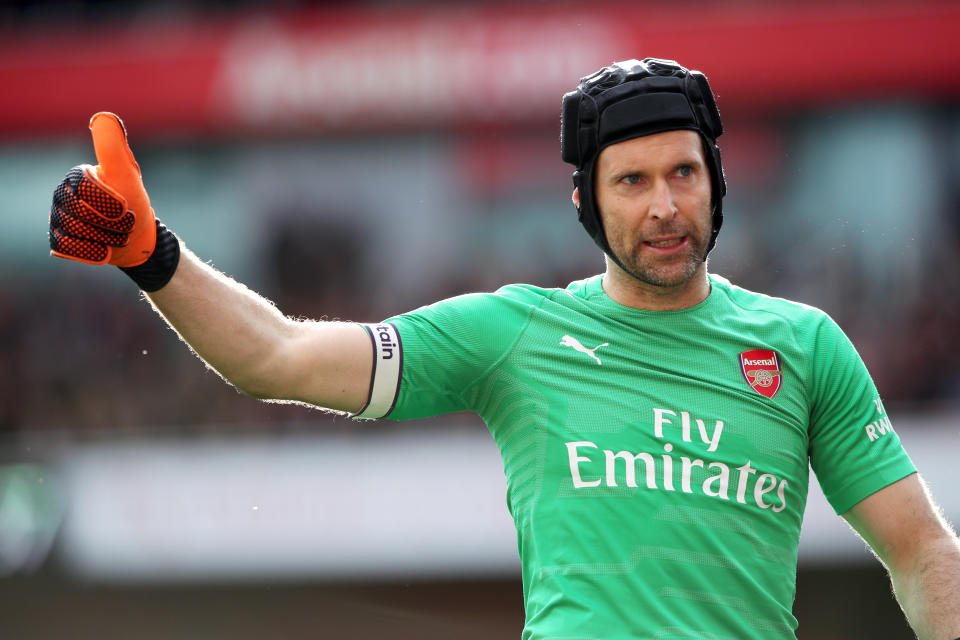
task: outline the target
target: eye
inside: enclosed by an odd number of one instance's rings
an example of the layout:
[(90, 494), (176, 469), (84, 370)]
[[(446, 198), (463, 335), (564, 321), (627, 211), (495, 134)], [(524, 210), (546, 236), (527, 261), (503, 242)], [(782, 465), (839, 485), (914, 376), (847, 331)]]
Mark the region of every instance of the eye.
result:
[(621, 182), (632, 185), (637, 185), (640, 181), (640, 176), (637, 174), (630, 174), (621, 178)]
[(682, 165), (676, 169), (676, 173), (681, 177), (688, 177), (692, 174), (693, 170), (691, 166), (687, 165)]

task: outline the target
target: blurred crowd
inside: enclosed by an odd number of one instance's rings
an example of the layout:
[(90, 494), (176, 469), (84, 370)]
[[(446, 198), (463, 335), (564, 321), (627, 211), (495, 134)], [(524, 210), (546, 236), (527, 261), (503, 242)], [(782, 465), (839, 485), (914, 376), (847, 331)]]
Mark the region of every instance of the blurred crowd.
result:
[[(151, 430), (286, 429), (311, 428), (319, 423), (349, 426), (347, 419), (298, 406), (263, 403), (238, 393), (197, 360), (153, 311), (121, 273), (113, 274), (118, 286), (103, 286), (78, 265), (64, 265), (52, 280), (37, 283), (6, 274), (0, 286), (0, 430), (64, 429), (76, 434)], [(792, 255), (771, 256), (758, 249), (746, 260), (724, 260), (722, 234), (714, 269), (743, 286), (816, 304), (827, 309), (846, 330), (870, 368), (888, 408), (922, 412), (957, 407), (960, 396), (960, 369), (956, 361), (960, 348), (960, 260), (960, 235), (955, 214), (943, 218), (941, 249), (929, 257), (914, 289), (892, 288), (877, 294), (865, 285), (863, 273), (846, 253), (820, 252), (801, 241)], [(359, 295), (351, 297), (346, 254), (317, 252), (313, 264), (285, 241), (264, 292), (291, 316), (378, 320), (379, 306)], [(458, 276), (438, 296), (486, 288), (487, 280), (479, 269), (475, 283)], [(559, 286), (575, 274), (558, 272), (547, 285)], [(763, 246), (760, 237), (745, 242)], [(818, 283), (815, 294), (808, 289), (811, 282)]]

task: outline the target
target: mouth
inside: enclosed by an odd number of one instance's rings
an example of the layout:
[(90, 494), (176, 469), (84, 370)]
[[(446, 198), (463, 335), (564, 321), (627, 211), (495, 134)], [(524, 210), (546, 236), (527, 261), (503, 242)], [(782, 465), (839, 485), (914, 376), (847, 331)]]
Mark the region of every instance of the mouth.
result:
[(689, 243), (689, 237), (685, 235), (680, 236), (674, 236), (664, 237), (643, 241), (644, 246), (651, 249), (656, 253), (661, 254), (669, 254), (678, 252), (684, 249)]

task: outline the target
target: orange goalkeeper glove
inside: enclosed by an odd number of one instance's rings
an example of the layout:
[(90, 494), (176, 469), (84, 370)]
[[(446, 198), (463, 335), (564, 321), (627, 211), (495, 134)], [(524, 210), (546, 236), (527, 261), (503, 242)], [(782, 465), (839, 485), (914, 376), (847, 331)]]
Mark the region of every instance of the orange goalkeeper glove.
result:
[(140, 171), (128, 144), (125, 129), (119, 117), (109, 112), (99, 112), (91, 118), (90, 125), (98, 167), (85, 164), (72, 168), (54, 192), (50, 216), (50, 245), (53, 256), (94, 264), (112, 264), (118, 266), (146, 291), (155, 291), (167, 284), (176, 269), (179, 258), (179, 240), (157, 220), (142, 182)]

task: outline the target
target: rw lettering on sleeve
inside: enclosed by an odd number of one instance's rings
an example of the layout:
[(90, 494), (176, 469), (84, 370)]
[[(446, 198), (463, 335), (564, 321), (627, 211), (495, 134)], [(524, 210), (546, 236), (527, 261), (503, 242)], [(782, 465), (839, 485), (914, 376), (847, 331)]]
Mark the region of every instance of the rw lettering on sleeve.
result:
[(870, 441), (872, 442), (889, 433), (893, 432), (892, 424), (887, 416), (882, 416), (877, 420), (864, 426), (864, 429)]
[(877, 420), (863, 427), (870, 442), (877, 440), (888, 433), (893, 433), (893, 428), (889, 419), (886, 415), (884, 409), (881, 399), (878, 397), (873, 400), (876, 407), (877, 412), (879, 416)]

